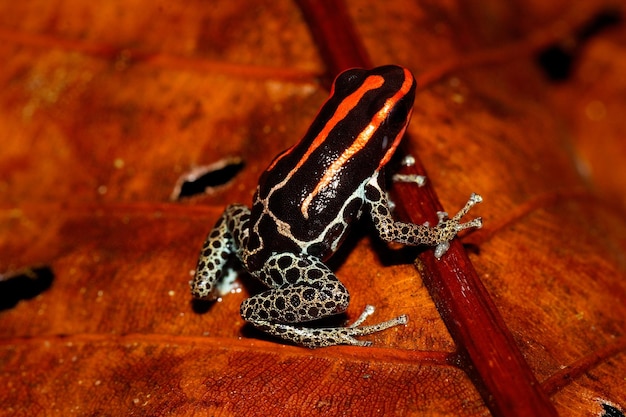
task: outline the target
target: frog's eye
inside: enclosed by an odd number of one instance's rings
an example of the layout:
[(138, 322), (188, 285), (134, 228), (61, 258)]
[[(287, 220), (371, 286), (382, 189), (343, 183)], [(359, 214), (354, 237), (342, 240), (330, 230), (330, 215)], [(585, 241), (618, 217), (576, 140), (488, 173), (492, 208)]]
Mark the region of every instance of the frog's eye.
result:
[(346, 70), (337, 76), (333, 84), (333, 89), (340, 91), (352, 91), (359, 87), (363, 83), (363, 78), (367, 71), (363, 69), (356, 68), (354, 69)]
[(400, 129), (407, 123), (410, 107), (405, 100), (401, 100), (392, 108), (386, 119), (386, 123), (390, 128), (394, 129)]

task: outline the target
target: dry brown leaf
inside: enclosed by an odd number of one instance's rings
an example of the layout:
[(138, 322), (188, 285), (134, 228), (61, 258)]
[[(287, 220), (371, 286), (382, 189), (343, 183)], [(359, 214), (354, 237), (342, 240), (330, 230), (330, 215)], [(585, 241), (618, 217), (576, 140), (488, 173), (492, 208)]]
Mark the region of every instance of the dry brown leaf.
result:
[[(205, 311), (191, 302), (187, 284), (202, 240), (227, 203), (250, 201), (258, 176), (275, 154), (298, 140), (327, 94), (316, 81), (327, 74), (298, 8), (288, 1), (254, 5), (232, 2), (171, 4), (166, 2), (119, 2), (100, 4), (37, 1), (2, 5), (0, 32), (1, 77), (0, 228), (0, 347), (1, 415), (131, 414), (150, 415), (484, 415), (489, 413), (472, 381), (453, 360), (456, 347), (430, 295), (412, 266), (369, 237), (355, 238), (333, 263), (353, 296), (347, 316), (353, 320), (368, 302), (377, 306), (376, 320), (409, 314), (409, 325), (372, 336), (375, 348), (336, 347), (312, 351), (278, 343), (245, 326), (238, 313), (240, 301), (259, 286), (244, 280), (242, 293), (231, 294)], [(472, 261), (535, 376), (562, 416), (600, 415), (605, 403), (622, 410), (626, 405), (625, 372), (626, 170), (620, 169), (626, 153), (623, 140), (625, 25), (611, 26), (567, 50), (577, 30), (601, 12), (624, 13), (619, 3), (578, 4), (571, 2), (508, 4), (484, 2), (479, 6), (354, 1), (348, 10), (374, 64), (397, 63), (411, 68), (425, 82), (417, 98), (410, 132), (417, 152), (447, 210), (460, 208), (471, 191), (481, 192), (486, 202), (474, 210), (485, 219), (485, 229), (466, 237)], [(179, 177), (192, 170), (236, 155), (246, 164), (235, 180), (205, 196), (171, 202), (170, 197)], [(558, 83), (550, 81), (534, 58), (548, 46), (536, 40), (551, 40), (576, 57), (569, 77)]]

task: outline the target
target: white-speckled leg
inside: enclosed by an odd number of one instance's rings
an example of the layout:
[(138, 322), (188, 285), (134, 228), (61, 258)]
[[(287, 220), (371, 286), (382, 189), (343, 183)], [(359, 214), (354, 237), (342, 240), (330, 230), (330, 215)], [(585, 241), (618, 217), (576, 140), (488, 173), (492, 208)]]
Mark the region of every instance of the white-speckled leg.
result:
[(192, 294), (195, 298), (213, 300), (219, 296), (217, 285), (226, 270), (225, 266), (228, 260), (232, 255), (237, 253), (237, 249), (243, 247), (247, 238), (250, 210), (244, 205), (230, 205), (224, 212), (206, 239), (199, 257), (195, 275), (190, 284)]
[(425, 176), (413, 174), (394, 174), (392, 177), (392, 181), (397, 182), (401, 182), (414, 183), (421, 187), (425, 185), (426, 181), (427, 180)]
[(310, 328), (298, 326), (295, 324), (307, 322), (346, 311), (349, 301), (348, 291), (327, 266), (317, 258), (286, 253), (272, 256), (261, 271), (255, 274), (272, 289), (245, 299), (241, 306), (241, 314), (243, 318), (261, 330), (294, 343), (312, 348), (342, 344), (368, 346), (369, 342), (357, 340), (353, 337), (374, 333), (406, 322), (405, 316), (372, 326), (331, 328)]
[(447, 219), (447, 213), (438, 213), (439, 222), (435, 227), (431, 227), (427, 224), (420, 225), (395, 221), (390, 213), (387, 196), (379, 184), (380, 178), (376, 174), (367, 185), (365, 193), (366, 200), (371, 208), (370, 212), (375, 226), (380, 236), (383, 240), (415, 246), (420, 245), (435, 246), (435, 255), (438, 259), (442, 257), (449, 247), (449, 243), (459, 231), (469, 228), (479, 228), (483, 225), (480, 217), (465, 223), (460, 222), (462, 217), (476, 204), (482, 201), (482, 196), (473, 193), (465, 206), (453, 218)]
[(338, 345), (369, 346), (373, 345), (371, 341), (362, 341), (355, 338), (356, 337), (368, 335), (375, 333), (397, 326), (406, 324), (409, 321), (407, 315), (402, 315), (393, 319), (373, 325), (357, 327), (319, 328), (309, 328), (277, 323), (272, 324), (265, 322), (254, 324), (260, 329), (270, 334), (303, 346), (310, 348), (316, 348)]

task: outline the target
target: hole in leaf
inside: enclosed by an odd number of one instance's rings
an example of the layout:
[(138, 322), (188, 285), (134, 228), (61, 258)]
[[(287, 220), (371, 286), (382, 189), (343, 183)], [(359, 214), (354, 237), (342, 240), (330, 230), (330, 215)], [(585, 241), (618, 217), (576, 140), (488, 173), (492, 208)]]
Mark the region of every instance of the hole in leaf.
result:
[(51, 268), (47, 267), (41, 267), (22, 270), (0, 276), (0, 311), (12, 308), (21, 300), (31, 299), (45, 291), (51, 286), (54, 279), (54, 275)]
[(622, 19), (620, 11), (616, 10), (606, 10), (599, 13), (591, 19), (584, 25), (573, 33), (571, 38), (558, 44), (549, 46), (539, 53), (537, 57), (537, 62), (544, 71), (549, 79), (557, 82), (566, 80), (571, 75), (572, 69), (584, 43), (603, 30), (614, 25), (621, 23)]
[(600, 12), (585, 25), (581, 29), (578, 33), (579, 38), (584, 41), (596, 35), (604, 29), (620, 24), (622, 20), (621, 11), (616, 9), (614, 10), (609, 9)]
[(244, 164), (242, 159), (237, 157), (229, 157), (221, 160), (209, 165), (197, 167), (184, 174), (178, 179), (171, 196), (171, 200), (178, 200), (208, 193), (214, 188), (225, 184), (232, 180), (243, 168)]
[(573, 51), (569, 51), (564, 47), (560, 45), (553, 45), (541, 52), (538, 57), (539, 64), (550, 80), (555, 81), (564, 81), (571, 75), (571, 68), (574, 60)]
[(618, 408), (608, 403), (600, 402), (600, 406), (601, 405), (603, 409), (603, 413), (600, 417), (625, 417), (625, 414)]

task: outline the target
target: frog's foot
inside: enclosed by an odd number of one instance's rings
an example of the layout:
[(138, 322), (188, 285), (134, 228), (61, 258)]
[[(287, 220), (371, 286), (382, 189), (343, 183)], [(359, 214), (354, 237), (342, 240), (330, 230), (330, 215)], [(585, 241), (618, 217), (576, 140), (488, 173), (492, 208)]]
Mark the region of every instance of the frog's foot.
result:
[(425, 176), (414, 174), (394, 174), (392, 177), (392, 181), (397, 182), (401, 182), (414, 183), (421, 187), (425, 185), (426, 181), (427, 180)]
[(256, 327), (266, 332), (278, 337), (309, 348), (315, 348), (339, 345), (368, 346), (372, 345), (372, 341), (362, 341), (354, 338), (379, 332), (400, 325), (405, 325), (408, 321), (407, 315), (402, 315), (393, 319), (377, 324), (359, 327), (365, 320), (370, 315), (374, 312), (375, 307), (367, 305), (364, 311), (354, 323), (348, 327), (326, 328), (313, 328), (299, 327), (288, 324), (261, 322), (254, 323)]
[[(427, 179), (426, 176), (415, 174), (399, 174), (397, 173), (392, 176), (392, 182), (403, 182), (414, 183), (421, 187), (425, 185)], [(411, 155), (406, 155), (402, 161), (402, 166), (409, 167), (415, 165), (415, 158)]]
[(448, 219), (448, 214), (445, 212), (438, 212), (437, 214), (439, 221), (436, 227), (438, 229), (445, 230), (445, 234), (449, 235), (449, 238), (437, 244), (435, 250), (434, 254), (437, 259), (439, 259), (446, 253), (450, 246), (450, 240), (460, 231), (471, 228), (482, 228), (482, 218), (479, 217), (465, 223), (461, 223), (461, 218), (468, 213), (471, 208), (478, 203), (483, 202), (482, 197), (478, 194), (472, 193), (465, 206), (452, 218)]

